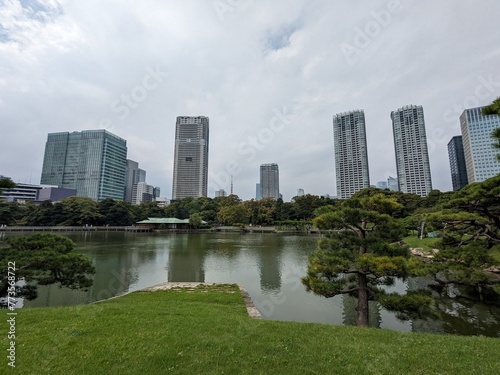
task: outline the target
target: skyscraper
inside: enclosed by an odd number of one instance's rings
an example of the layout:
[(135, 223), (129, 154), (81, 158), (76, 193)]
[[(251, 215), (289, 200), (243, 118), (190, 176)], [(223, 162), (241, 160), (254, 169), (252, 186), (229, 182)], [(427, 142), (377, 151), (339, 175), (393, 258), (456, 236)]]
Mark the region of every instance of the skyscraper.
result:
[(261, 198), (273, 198), (277, 199), (280, 198), (279, 187), (279, 171), (278, 166), (275, 162), (270, 164), (264, 164), (260, 166), (260, 180)]
[(462, 136), (454, 136), (448, 144), (448, 150), (453, 190), (456, 191), (461, 189), (468, 184), (467, 174), (464, 151), (462, 139)]
[(399, 191), (398, 182), (397, 178), (395, 178), (391, 176), (389, 176), (387, 180), (387, 188), (391, 191)]
[(432, 185), (425, 127), (424, 114), (422, 106), (409, 105), (401, 108), (395, 111), (391, 112), (396, 158), (397, 175), (399, 191), (406, 193), (411, 193), (426, 197), (432, 189)]
[(176, 119), (174, 164), (172, 200), (176, 200), (188, 197), (196, 198), (207, 196), (208, 169), (209, 133), (209, 118), (204, 116), (192, 117), (183, 116)]
[(78, 196), (91, 198), (99, 201), (108, 198), (122, 200), (124, 196), (127, 148), (125, 140), (105, 130), (89, 130), (78, 132), (65, 132), (48, 134), (45, 150), (41, 179), (41, 184), (54, 185), (65, 188), (76, 189)]
[(333, 118), (333, 127), (334, 141), (337, 196), (341, 199), (345, 199), (350, 197), (359, 190), (370, 187), (366, 135), (364, 110), (356, 110), (348, 112), (336, 114)]
[(261, 185), (260, 183), (256, 183), (256, 200), (258, 200), (262, 199), (262, 194)]
[(149, 202), (154, 200), (154, 187), (151, 185), (149, 185), (145, 182), (138, 182), (133, 185), (132, 201), (131, 203), (135, 205), (135, 204), (139, 204), (145, 202)]
[(133, 191), (134, 187), (137, 183), (146, 181), (146, 171), (139, 168), (139, 164), (132, 160), (127, 159), (126, 175), (125, 184), (125, 193), (124, 200), (128, 202), (132, 203), (133, 199)]
[(490, 137), (493, 130), (500, 127), (500, 116), (494, 115), (489, 115), (485, 116), (481, 114), (483, 107), (467, 109), (460, 115), (460, 120), (468, 183), (481, 182), (500, 173), (500, 162), (497, 158), (497, 150), (492, 147), (493, 139)]

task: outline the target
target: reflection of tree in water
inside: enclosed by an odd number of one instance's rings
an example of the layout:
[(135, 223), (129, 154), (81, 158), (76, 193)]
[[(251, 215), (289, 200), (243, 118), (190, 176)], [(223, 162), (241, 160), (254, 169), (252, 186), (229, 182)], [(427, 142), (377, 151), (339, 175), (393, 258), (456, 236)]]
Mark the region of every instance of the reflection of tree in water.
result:
[[(343, 325), (349, 325), (356, 326), (356, 315), (357, 298), (347, 295), (342, 295), (343, 307)], [(369, 301), (369, 326), (379, 328), (381, 323), (380, 306), (377, 302), (373, 301)]]
[[(443, 325), (441, 321), (436, 319), (428, 319), (426, 320), (416, 319), (411, 321), (412, 331), (416, 332), (439, 333), (444, 333)], [(429, 283), (431, 279), (423, 277), (415, 277), (407, 280), (407, 291), (428, 290)]]
[(205, 235), (190, 235), (185, 234), (181, 235), (174, 235), (170, 243), (170, 247), (168, 269), (168, 282), (205, 282), (204, 259), (206, 252), (205, 248), (206, 240)]
[(61, 288), (57, 285), (41, 286), (38, 291), (38, 297), (32, 301), (25, 301), (23, 306), (30, 307), (55, 306), (75, 305), (73, 304), (86, 303), (106, 299), (127, 292), (130, 286), (138, 281), (138, 275), (137, 268), (144, 262), (155, 256), (150, 254), (144, 255), (134, 249), (129, 249), (126, 251), (108, 251), (102, 252), (98, 251), (92, 254), (87, 254), (92, 258), (96, 271), (93, 277), (93, 284), (88, 292)]
[[(493, 337), (500, 337), (500, 311), (498, 307), (498, 303), (484, 303), (480, 301), (464, 287), (457, 288), (449, 286), (447, 291), (443, 290), (439, 294), (435, 289), (431, 289), (433, 297), (441, 319), (424, 321), (416, 320), (412, 322), (413, 331), (420, 332), (444, 333), (466, 335), (481, 335)], [(428, 278), (420, 277), (411, 279), (408, 282), (409, 289), (425, 288), (432, 284), (432, 279)]]

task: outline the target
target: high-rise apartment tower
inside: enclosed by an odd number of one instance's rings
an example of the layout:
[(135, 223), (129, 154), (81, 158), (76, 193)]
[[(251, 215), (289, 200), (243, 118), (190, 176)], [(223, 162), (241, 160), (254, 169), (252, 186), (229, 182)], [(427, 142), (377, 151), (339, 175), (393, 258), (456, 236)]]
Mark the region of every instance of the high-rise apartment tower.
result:
[(364, 110), (356, 110), (348, 112), (336, 114), (333, 118), (333, 126), (337, 193), (338, 198), (345, 199), (350, 197), (359, 190), (370, 187), (366, 135)]
[(399, 188), (400, 192), (416, 194), (422, 196), (427, 196), (432, 189), (432, 184), (424, 118), (424, 114), (422, 106), (409, 105), (392, 112), (391, 113), (396, 158), (397, 176)]

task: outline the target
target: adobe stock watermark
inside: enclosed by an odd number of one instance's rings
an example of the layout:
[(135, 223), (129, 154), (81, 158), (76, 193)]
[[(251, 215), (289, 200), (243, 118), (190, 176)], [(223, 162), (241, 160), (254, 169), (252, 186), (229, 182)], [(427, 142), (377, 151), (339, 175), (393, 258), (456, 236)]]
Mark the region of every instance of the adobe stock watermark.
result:
[[(290, 124), (293, 111), (288, 111), (287, 107), (283, 106), (281, 110), (273, 109), (274, 116), (270, 120), (268, 126), (260, 129), (255, 135), (251, 135), (243, 142), (238, 145), (238, 154), (242, 156), (246, 156), (246, 161), (251, 162), (256, 158), (258, 151), (264, 150), (275, 138), (276, 134), (281, 132)], [(235, 176), (242, 172), (242, 166), (237, 162), (233, 160), (226, 163), (225, 169), (218, 172), (210, 176), (212, 184), (215, 186), (215, 190), (227, 188), (230, 184), (231, 176)]]
[(370, 11), (371, 19), (362, 28), (357, 26), (353, 28), (355, 33), (351, 44), (343, 41), (339, 46), (349, 65), (353, 65), (357, 62), (362, 50), (368, 47), (374, 39), (380, 35), (392, 22), (395, 16), (400, 14), (412, 4), (414, 0), (403, 1), (404, 5), (401, 0), (390, 0), (386, 5), (384, 9)]
[(233, 13), (237, 8), (243, 4), (246, 0), (214, 0), (212, 3), (214, 9), (219, 19), (223, 22), (226, 18), (226, 13)]
[(452, 108), (446, 110), (443, 114), (443, 119), (447, 122), (456, 122), (465, 109), (474, 108), (485, 105), (485, 102), (493, 101), (498, 95), (494, 94), (500, 87), (500, 80), (495, 77), (488, 75), (487, 79), (480, 75), (478, 78), (478, 83), (473, 93), (465, 98), (461, 103), (455, 103)]
[[(146, 67), (147, 74), (142, 78), (140, 83), (131, 88), (129, 92), (121, 94), (119, 97), (111, 102), (110, 107), (111, 112), (115, 114), (120, 120), (124, 120), (130, 115), (131, 111), (139, 107), (141, 103), (146, 100), (150, 92), (158, 88), (163, 81), (169, 74), (161, 70), (160, 66), (156, 65), (154, 69), (150, 66)], [(113, 120), (109, 117), (105, 117), (100, 120), (100, 127), (109, 130), (113, 124)]]
[[(500, 81), (490, 75), (486, 78), (482, 75), (477, 78), (478, 83), (474, 90), (474, 92), (464, 98), (461, 103), (456, 103), (449, 109), (443, 113), (443, 120), (449, 124), (458, 122), (461, 115), (465, 109), (474, 108), (487, 104), (496, 97), (495, 93), (500, 87)], [(443, 126), (441, 126), (432, 130), (431, 135), (427, 137), (428, 141), (428, 152), (430, 156), (437, 149), (439, 145), (446, 144), (449, 140)]]

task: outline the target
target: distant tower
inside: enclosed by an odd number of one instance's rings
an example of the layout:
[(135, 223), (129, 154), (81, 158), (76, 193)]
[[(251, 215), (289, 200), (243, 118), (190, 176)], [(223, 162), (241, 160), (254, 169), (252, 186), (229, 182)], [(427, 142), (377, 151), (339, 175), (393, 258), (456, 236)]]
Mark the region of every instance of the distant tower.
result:
[(397, 178), (395, 178), (391, 176), (389, 176), (387, 180), (387, 188), (391, 191), (399, 191), (398, 182)]
[(220, 190), (216, 190), (215, 193), (214, 197), (216, 198), (219, 197), (223, 197), (227, 196), (226, 191), (223, 189), (218, 189)]
[(196, 198), (207, 196), (208, 169), (209, 133), (209, 118), (201, 116), (195, 117), (177, 117), (175, 136), (175, 145), (174, 162), (172, 199), (177, 200), (188, 197)]
[(396, 158), (397, 174), (399, 190), (404, 193), (411, 193), (426, 197), (432, 189), (432, 185), (430, 167), (425, 128), (424, 114), (422, 106), (409, 105), (401, 108), (395, 111), (391, 112)]
[(453, 190), (456, 191), (461, 189), (468, 184), (467, 172), (466, 167), (465, 158), (462, 140), (462, 136), (454, 136), (448, 144), (448, 150)]
[(271, 164), (264, 164), (260, 166), (260, 180), (261, 198), (273, 198), (277, 199), (280, 198), (279, 187), (279, 171), (278, 166), (275, 162)]
[(304, 193), (304, 189), (300, 188), (298, 188), (297, 191), (296, 196), (304, 196), (305, 192)]
[(500, 116), (496, 115), (490, 115), (484, 116), (481, 112), (484, 107), (466, 109), (460, 117), (460, 120), (468, 183), (481, 182), (500, 173), (500, 162), (497, 157), (497, 150), (492, 146), (493, 142), (491, 134), (495, 129), (500, 127)]
[(125, 140), (105, 130), (88, 130), (79, 132), (64, 132), (48, 134), (45, 151), (40, 184), (57, 186), (77, 190), (77, 196), (90, 198), (99, 201), (109, 198), (123, 201), (125, 192), (125, 182), (127, 163), (127, 149)]
[(261, 185), (260, 183), (256, 183), (256, 200), (258, 200), (262, 199), (262, 194)]
[(366, 135), (364, 110), (356, 110), (354, 111), (337, 114), (333, 118), (334, 147), (335, 151), (335, 163), (337, 192), (338, 198), (343, 199), (350, 198), (353, 194), (362, 189), (370, 187)]

